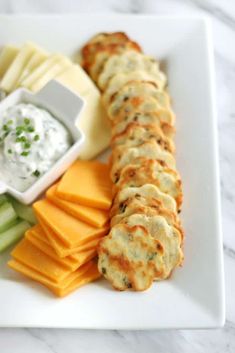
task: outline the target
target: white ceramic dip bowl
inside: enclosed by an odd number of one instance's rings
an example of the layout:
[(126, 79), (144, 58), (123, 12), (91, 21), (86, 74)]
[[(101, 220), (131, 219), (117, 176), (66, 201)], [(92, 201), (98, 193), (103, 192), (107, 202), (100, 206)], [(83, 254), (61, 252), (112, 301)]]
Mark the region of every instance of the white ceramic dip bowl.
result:
[(24, 88), (20, 88), (13, 92), (0, 102), (0, 114), (8, 108), (20, 103), (29, 103), (42, 108), (48, 111), (68, 129), (72, 137), (72, 145), (61, 158), (59, 158), (51, 168), (37, 180), (24, 192), (20, 192), (13, 187), (0, 180), (0, 194), (7, 192), (24, 204), (28, 204), (32, 202), (47, 188), (60, 177), (73, 162), (78, 158), (80, 150), (85, 138), (83, 132), (75, 125), (83, 108), (85, 103), (83, 99), (66, 87), (55, 80), (52, 80), (47, 84), (38, 92), (34, 94)]

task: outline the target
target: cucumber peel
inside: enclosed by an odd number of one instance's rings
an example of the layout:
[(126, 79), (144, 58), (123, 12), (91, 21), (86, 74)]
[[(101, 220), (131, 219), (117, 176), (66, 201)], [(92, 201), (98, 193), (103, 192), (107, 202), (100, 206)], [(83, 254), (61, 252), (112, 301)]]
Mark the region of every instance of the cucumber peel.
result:
[(8, 201), (8, 198), (6, 194), (2, 194), (1, 196), (0, 194), (0, 206), (4, 204), (4, 203)]
[(35, 225), (37, 222), (37, 220), (32, 207), (27, 205), (22, 204), (18, 201), (12, 197), (9, 197), (9, 200), (18, 216), (19, 217), (24, 220), (29, 222), (30, 224)]

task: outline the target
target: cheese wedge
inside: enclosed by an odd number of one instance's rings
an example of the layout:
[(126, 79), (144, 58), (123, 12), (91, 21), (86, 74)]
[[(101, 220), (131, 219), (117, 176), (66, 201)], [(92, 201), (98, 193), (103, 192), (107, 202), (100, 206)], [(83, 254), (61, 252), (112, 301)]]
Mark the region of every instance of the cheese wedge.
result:
[(8, 262), (8, 266), (14, 270), (42, 284), (49, 288), (52, 292), (58, 296), (62, 297), (68, 294), (74, 290), (100, 277), (97, 267), (96, 263), (92, 261), (82, 266), (76, 271), (72, 273), (64, 280), (59, 283), (56, 283), (34, 270), (29, 267), (18, 261), (13, 259)]
[(92, 159), (109, 147), (111, 135), (111, 131), (108, 119), (100, 98), (100, 92), (84, 70), (78, 65), (74, 65), (54, 78), (60, 82), (82, 97), (86, 101), (86, 105), (83, 110), (79, 118), (77, 125), (84, 132), (86, 139), (79, 156), (82, 159)]
[(59, 197), (68, 201), (80, 203), (80, 204), (92, 207), (95, 207), (106, 210), (110, 210), (109, 209), (112, 203), (111, 182), (109, 175), (110, 171), (108, 165), (97, 161), (76, 161), (67, 171), (62, 178), (57, 187), (56, 192)]
[(17, 245), (13, 250), (11, 254), (13, 258), (19, 261), (29, 267), (35, 270), (56, 282), (59, 282), (65, 278), (69, 275), (71, 271), (67, 269), (37, 248), (30, 242), (24, 237)]
[(107, 116), (102, 107), (100, 100), (97, 100), (97, 94), (91, 91), (89, 95), (85, 96), (86, 105), (79, 118), (77, 126), (85, 133), (86, 139), (84, 145), (81, 149), (79, 156), (82, 159), (86, 160), (93, 159), (102, 152), (110, 146), (110, 139), (111, 131)]
[(48, 199), (57, 206), (62, 209), (69, 214), (96, 227), (101, 227), (108, 223), (109, 217), (109, 215), (107, 211), (97, 209), (81, 205), (77, 203), (66, 201), (62, 199), (57, 196), (56, 191), (58, 184), (57, 184), (49, 188), (46, 194), (47, 198)]
[(8, 69), (15, 58), (19, 51), (19, 49), (14, 46), (10, 45), (7, 45), (3, 47), (0, 53), (0, 78), (3, 77), (3, 76)]
[(107, 233), (108, 227), (96, 228), (81, 221), (69, 215), (48, 201), (44, 199), (37, 202), (33, 205), (36, 215), (40, 217), (56, 234), (67, 247), (72, 248), (76, 247), (89, 241), (94, 239)]
[(19, 78), (17, 82), (16, 86), (19, 87), (25, 78), (30, 75), (33, 71), (37, 69), (37, 67), (41, 65), (48, 57), (48, 53), (42, 49), (39, 48), (32, 56), (26, 65)]
[(20, 76), (32, 55), (36, 52), (37, 48), (34, 44), (30, 43), (25, 43), (27, 44), (23, 45), (16, 56), (3, 77), (1, 83), (0, 88), (8, 93), (15, 89), (18, 80)]
[[(48, 241), (56, 252), (58, 256), (63, 258), (69, 256), (74, 259), (76, 259), (76, 254), (88, 250), (96, 250), (100, 241), (103, 237), (104, 236), (99, 236), (96, 238), (92, 240), (73, 248), (71, 248), (65, 247), (65, 245), (51, 228), (47, 226), (45, 222), (38, 216), (37, 217), (40, 223), (40, 225), (43, 229), (46, 235)], [(108, 234), (108, 229), (107, 232)]]
[(30, 89), (31, 86), (44, 75), (58, 62), (64, 59), (63, 55), (59, 54), (52, 54), (44, 61), (29, 75), (21, 82), (21, 86), (26, 88)]
[[(34, 227), (32, 228), (26, 232), (25, 237), (36, 247), (53, 259), (70, 270), (74, 271), (82, 265), (97, 255), (96, 249), (89, 250), (81, 252), (78, 253), (73, 256), (70, 256), (62, 258), (59, 257), (53, 248), (50, 243), (47, 243), (42, 240), (41, 239), (46, 237), (41, 226), (40, 233), (42, 233), (42, 235), (40, 239), (37, 235), (35, 236), (35, 231)], [(36, 234), (39, 232), (36, 228)]]

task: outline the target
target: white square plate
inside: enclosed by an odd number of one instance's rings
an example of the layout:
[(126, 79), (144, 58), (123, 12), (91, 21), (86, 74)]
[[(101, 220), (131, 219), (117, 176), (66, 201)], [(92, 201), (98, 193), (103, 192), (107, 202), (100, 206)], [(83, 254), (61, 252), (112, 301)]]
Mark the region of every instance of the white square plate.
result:
[(176, 128), (177, 164), (183, 180), (184, 198), (182, 218), (185, 231), (185, 261), (183, 267), (178, 269), (169, 280), (154, 284), (150, 290), (139, 293), (114, 291), (105, 281), (99, 281), (82, 288), (64, 299), (56, 299), (43, 287), (6, 268), (6, 261), (9, 255), (0, 255), (0, 326), (22, 327), (59, 327), (109, 329), (201, 328), (222, 326), (224, 322), (224, 298), (222, 244), (219, 203), (219, 186), (217, 152), (216, 123), (213, 96), (213, 71), (212, 48), (207, 24), (203, 19), (144, 16), (125, 16), (106, 15), (96, 16), (83, 14), (74, 16), (0, 16), (0, 44), (13, 43), (19, 45), (28, 40), (32, 40), (51, 51), (58, 51), (67, 54), (74, 54), (93, 35), (101, 31), (125, 31), (142, 46), (145, 52), (163, 60), (169, 80), (169, 88), (177, 118)]

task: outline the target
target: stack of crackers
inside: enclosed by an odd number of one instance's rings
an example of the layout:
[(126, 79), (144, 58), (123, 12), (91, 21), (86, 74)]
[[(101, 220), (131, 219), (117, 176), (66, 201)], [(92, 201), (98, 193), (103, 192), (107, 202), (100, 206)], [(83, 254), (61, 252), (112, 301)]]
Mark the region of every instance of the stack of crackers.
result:
[(114, 288), (121, 290), (131, 288), (138, 291), (148, 289), (154, 280), (160, 280), (168, 278), (175, 267), (181, 265), (183, 258), (182, 246), (183, 242), (183, 232), (178, 215), (181, 209), (182, 199), (182, 189), (180, 177), (176, 169), (174, 137), (175, 131), (175, 116), (171, 108), (171, 101), (166, 89), (167, 80), (156, 59), (143, 53), (139, 45), (122, 32), (102, 33), (93, 37), (82, 49), (83, 66), (102, 92), (102, 100), (110, 121), (112, 133), (111, 145), (112, 153), (110, 160), (111, 168), (111, 177), (113, 184), (113, 205), (110, 212), (111, 220), (111, 231), (100, 243), (98, 252), (99, 256), (98, 268), (105, 278), (110, 281)]

